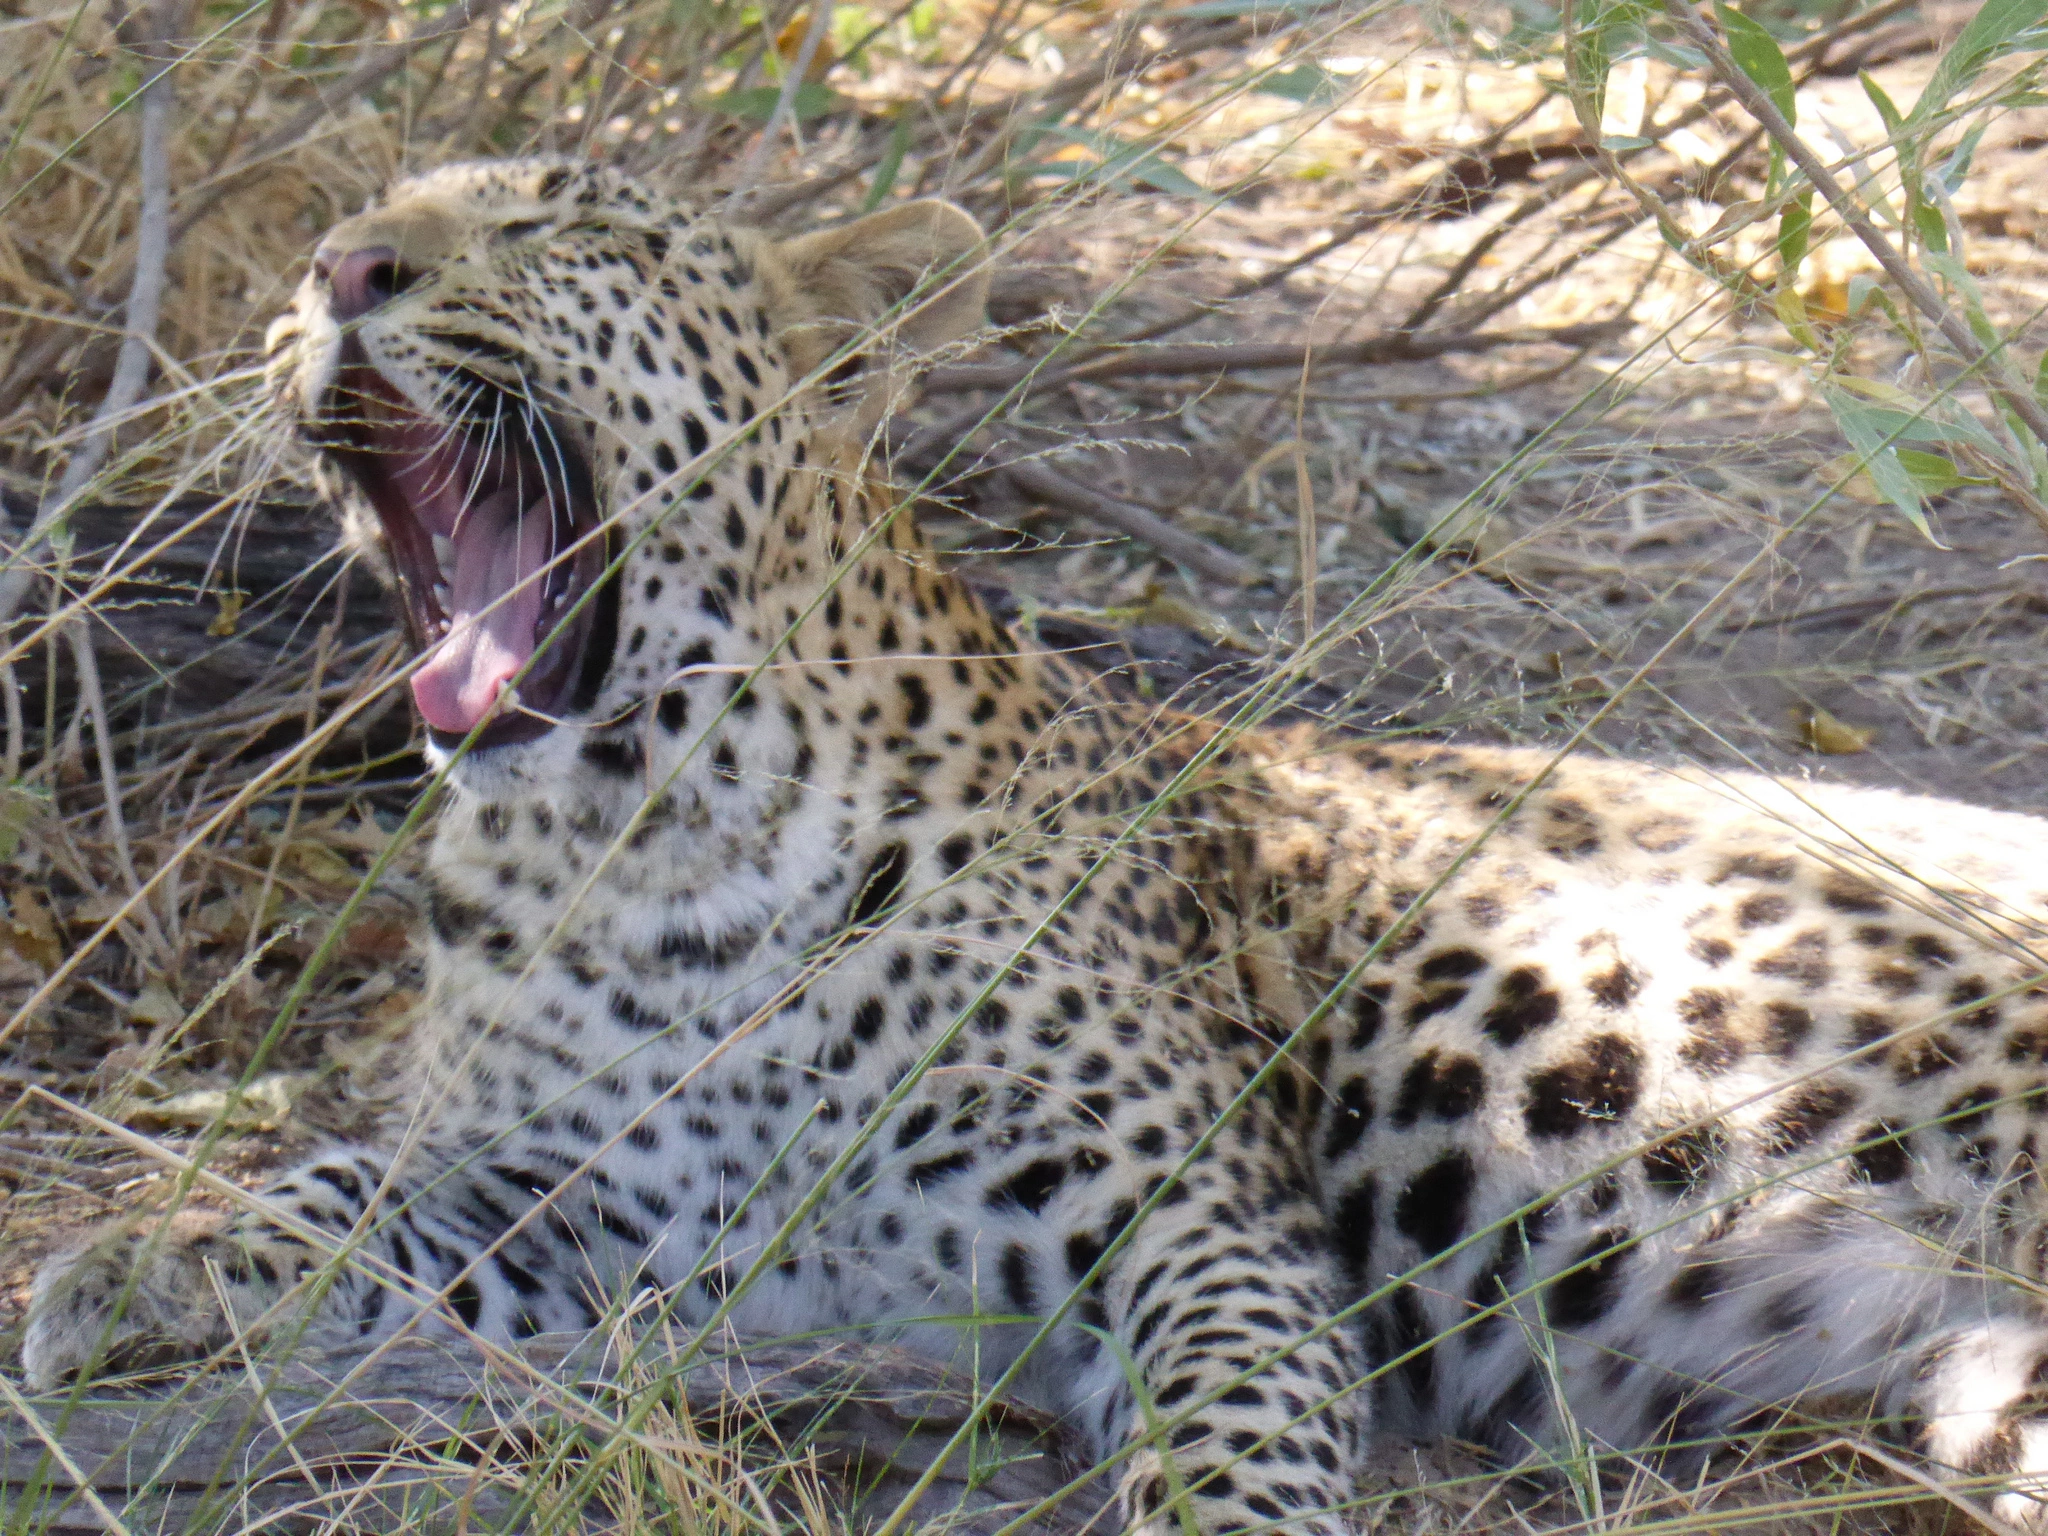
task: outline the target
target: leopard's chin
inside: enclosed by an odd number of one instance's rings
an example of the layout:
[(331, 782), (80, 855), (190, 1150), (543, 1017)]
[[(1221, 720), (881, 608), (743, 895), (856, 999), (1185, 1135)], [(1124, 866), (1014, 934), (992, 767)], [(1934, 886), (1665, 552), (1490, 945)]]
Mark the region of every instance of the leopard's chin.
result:
[(455, 394), (461, 410), (440, 420), (415, 408), (351, 337), (344, 340), (341, 365), (307, 433), (367, 501), (382, 527), (407, 628), (424, 657), (413, 673), (412, 690), (432, 745), (451, 755), (466, 742), (472, 754), (536, 740), (592, 708), (612, 664), (619, 624), (618, 580), (611, 572), (610, 537), (587, 466), (570, 439), (526, 397), (477, 374)]

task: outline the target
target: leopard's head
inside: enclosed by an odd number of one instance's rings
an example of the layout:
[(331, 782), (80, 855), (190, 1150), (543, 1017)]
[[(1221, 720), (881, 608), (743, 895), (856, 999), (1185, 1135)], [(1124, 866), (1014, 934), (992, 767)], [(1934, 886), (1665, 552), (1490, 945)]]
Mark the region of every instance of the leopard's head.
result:
[(822, 582), (828, 562), (791, 554), (792, 543), (816, 539), (809, 504), (858, 451), (909, 365), (980, 323), (985, 292), (979, 227), (955, 206), (923, 200), (783, 241), (740, 227), (607, 170), (546, 159), (452, 165), (398, 182), (367, 210), (333, 227), (267, 342), (271, 380), (286, 410), (343, 482), (348, 524), (394, 586), (420, 658), (411, 687), (439, 761), (470, 742), (459, 778), (542, 780), (573, 772), (593, 733), (628, 730), (708, 657), (758, 659), (780, 632), (792, 578)]

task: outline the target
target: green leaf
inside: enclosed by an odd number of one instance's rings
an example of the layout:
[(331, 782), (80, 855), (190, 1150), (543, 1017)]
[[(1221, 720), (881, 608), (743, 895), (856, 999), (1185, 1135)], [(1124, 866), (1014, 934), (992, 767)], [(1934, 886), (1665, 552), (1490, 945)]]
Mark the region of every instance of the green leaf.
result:
[[(1951, 404), (1924, 403), (1896, 385), (1842, 374), (1832, 379), (1827, 387), (1847, 391), (1867, 402), (1886, 438), (1908, 443), (1969, 443), (1986, 452), (2001, 452), (1999, 442), (1971, 415)], [(1935, 410), (1946, 410), (1943, 416), (1935, 416)]]
[(1778, 288), (1774, 296), (1774, 310), (1789, 334), (1801, 345), (1816, 353), (1825, 350), (1822, 342), (1810, 323), (1803, 300), (1797, 289), (1789, 284)]
[(1122, 182), (1136, 183), (1170, 195), (1208, 197), (1207, 189), (1142, 145), (1126, 141), (1103, 131), (1049, 124), (1026, 137), (1031, 143), (1047, 137), (1081, 145), (1098, 155), (1098, 164), (1071, 167), (1061, 163), (1042, 163), (1028, 168), (1031, 175), (1065, 175), (1081, 181), (1099, 181), (1106, 185)]
[(1900, 465), (1922, 494), (1931, 495), (1966, 486), (1988, 485), (1995, 482), (1986, 477), (1966, 475), (1960, 472), (1952, 461), (1946, 457), (1921, 450), (1895, 447), (1893, 451)]
[(2037, 402), (2048, 408), (2048, 353), (2044, 353), (2037, 370), (2034, 391)]
[(1307, 63), (1288, 70), (1269, 73), (1258, 80), (1254, 89), (1261, 93), (1281, 97), (1306, 105), (1325, 105), (1341, 99), (1345, 89), (1341, 82), (1318, 64)]
[(1613, 62), (1605, 39), (1596, 27), (1589, 26), (1586, 14), (1594, 7), (1572, 0), (1574, 25), (1565, 38), (1564, 59), (1566, 83), (1581, 128), (1590, 135), (1597, 135), (1603, 114), (1607, 77)]
[(2039, 46), (2043, 39), (2027, 37), (2048, 19), (2048, 0), (1986, 0), (1936, 65), (1906, 121), (1922, 126), (1941, 114), (1956, 95), (1965, 89), (1992, 60), (2021, 46)]
[(1645, 37), (1644, 51), (1652, 59), (1684, 71), (1701, 71), (1708, 67), (1707, 57), (1695, 48), (1677, 43), (1668, 38), (1659, 38), (1653, 34)]
[(1899, 411), (1908, 419), (1917, 420), (1925, 416), (1925, 408), (1919, 400), (1899, 386), (1882, 380), (1865, 378), (1850, 374), (1838, 375), (1832, 382), (1836, 387), (1846, 389), (1863, 399)]
[(1797, 103), (1789, 65), (1776, 39), (1761, 25), (1717, 0), (1717, 8), (1731, 58), (1775, 105), (1788, 124), (1796, 125)]
[(1889, 447), (1880, 447), (1866, 454), (1859, 453), (1864, 469), (1879, 492), (1902, 512), (1911, 524), (1925, 537), (1934, 542), (1931, 528), (1926, 518), (1919, 490), (1898, 461), (1895, 453)]
[(1934, 253), (1946, 253), (1949, 245), (1947, 227), (1939, 209), (1925, 202), (1915, 200), (1913, 207), (1913, 217), (1915, 229), (1926, 248)]
[(1988, 124), (1981, 121), (1969, 130), (1936, 174), (1944, 187), (1952, 195), (1959, 190), (1967, 177), (1974, 155)]
[(1923, 496), (1951, 486), (1937, 484), (1942, 468), (1952, 477), (1957, 476), (1953, 464), (1935, 454), (1919, 453), (1913, 463), (1930, 477), (1924, 485), (1901, 455), (1916, 451), (1899, 447), (1900, 439), (1931, 436), (1941, 431), (1940, 426), (1903, 412), (1868, 403), (1836, 381), (1821, 386), (1821, 395), (1878, 491), (1904, 514), (1922, 535), (1938, 545), (1924, 514)]
[(1986, 347), (1998, 348), (2006, 344), (1985, 309), (1981, 288), (1956, 250), (1929, 250), (1923, 254), (1923, 263), (1929, 271), (1942, 278), (1950, 285), (1963, 307), (1972, 331)]
[(1510, 21), (1506, 34), (1490, 47), (1474, 33), (1470, 25), (1455, 12), (1446, 13), (1445, 19), (1456, 28), (1461, 40), (1479, 56), (1493, 62), (1528, 64), (1548, 56), (1558, 37), (1562, 19), (1559, 11), (1541, 0), (1507, 0), (1504, 10)]
[(1639, 136), (1621, 135), (1613, 135), (1602, 138), (1600, 148), (1615, 153), (1638, 150), (1653, 147), (1655, 140)]
[(49, 812), (52, 802), (51, 792), (47, 789), (26, 785), (17, 781), (0, 785), (0, 859), (12, 858), (19, 849), (24, 834), (30, 826)]
[(1854, 319), (1873, 303), (1897, 325), (1903, 327), (1903, 321), (1892, 301), (1883, 289), (1881, 279), (1874, 274), (1862, 273), (1850, 277), (1847, 287), (1847, 313)]
[(1812, 192), (1808, 192), (1789, 201), (1780, 216), (1777, 244), (1782, 270), (1788, 277), (1795, 276), (1808, 248), (1812, 220), (1811, 215)]
[(892, 124), (889, 140), (875, 169), (869, 190), (863, 201), (861, 212), (865, 214), (873, 211), (882, 204), (892, 189), (906, 154), (910, 139), (910, 125), (907, 117), (900, 117)]
[(1868, 98), (1884, 123), (1888, 136), (1895, 136), (1902, 124), (1902, 116), (1889, 96), (1866, 69), (1859, 72), (1858, 78)]
[(1568, 84), (1582, 126), (1590, 134), (1597, 135), (1604, 110), (1607, 77), (1625, 41), (1640, 30), (1649, 8), (1645, 0), (1571, 0), (1571, 28), (1567, 36), (1565, 63)]
[(142, 68), (128, 58), (118, 57), (110, 71), (107, 100), (108, 110), (117, 111), (129, 105), (136, 98), (147, 78)]
[[(708, 106), (726, 115), (753, 121), (767, 121), (772, 115), (780, 97), (780, 87), (763, 86), (740, 91), (722, 93), (709, 99)], [(820, 82), (806, 82), (798, 87), (791, 100), (791, 114), (797, 121), (805, 121), (843, 109), (848, 104), (838, 94)]]

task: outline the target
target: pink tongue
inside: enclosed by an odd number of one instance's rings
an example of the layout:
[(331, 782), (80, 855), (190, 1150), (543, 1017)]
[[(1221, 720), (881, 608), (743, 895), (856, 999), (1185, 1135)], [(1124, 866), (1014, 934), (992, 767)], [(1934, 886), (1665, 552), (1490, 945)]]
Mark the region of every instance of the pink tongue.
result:
[(544, 498), (516, 519), (516, 530), (482, 504), (471, 508), (454, 540), (449, 578), (452, 607), (449, 632), (414, 674), (411, 684), (417, 707), (429, 726), (444, 733), (466, 735), (492, 710), (500, 692), (533, 654), (546, 581), (540, 574), (551, 553), (550, 509)]

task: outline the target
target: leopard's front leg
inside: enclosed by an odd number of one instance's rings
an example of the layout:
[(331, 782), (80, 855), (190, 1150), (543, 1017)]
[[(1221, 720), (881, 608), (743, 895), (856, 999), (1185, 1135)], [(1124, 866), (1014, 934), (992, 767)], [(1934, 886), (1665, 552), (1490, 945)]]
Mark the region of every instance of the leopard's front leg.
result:
[[(34, 1283), (23, 1345), (23, 1366), (31, 1387), (49, 1389), (69, 1377), (155, 1367), (205, 1357), (240, 1339), (295, 1331), (316, 1343), (363, 1336), (417, 1310), (444, 1276), (458, 1273), (452, 1246), (426, 1231), (420, 1219), (404, 1210), (405, 1188), (385, 1188), (388, 1154), (370, 1148), (342, 1148), (302, 1166), (262, 1193), (263, 1209), (224, 1215), (191, 1211), (137, 1216), (94, 1233), (85, 1243), (46, 1260)], [(369, 1223), (362, 1220), (374, 1201), (379, 1208)]]
[(1290, 1536), (1326, 1536), (1348, 1530), (1368, 1412), (1350, 1328), (1329, 1325), (1341, 1306), (1317, 1211), (1277, 1169), (1247, 1182), (1200, 1164), (1189, 1172), (1188, 1198), (1161, 1205), (1143, 1222), (1106, 1289), (1115, 1327), (1149, 1402), (1122, 1391), (1109, 1429), (1130, 1449), (1120, 1489), (1130, 1530), (1145, 1536), (1182, 1536), (1191, 1526), (1202, 1534), (1274, 1527)]

